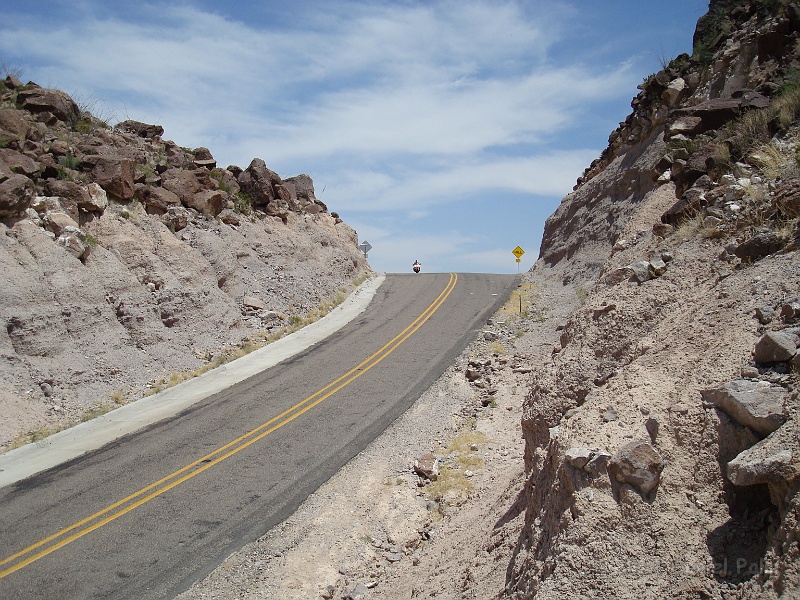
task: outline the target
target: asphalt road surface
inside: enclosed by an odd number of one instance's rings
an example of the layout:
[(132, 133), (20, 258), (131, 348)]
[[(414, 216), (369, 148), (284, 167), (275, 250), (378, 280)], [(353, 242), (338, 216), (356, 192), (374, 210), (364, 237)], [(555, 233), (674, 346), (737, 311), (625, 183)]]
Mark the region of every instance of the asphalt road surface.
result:
[(300, 354), (209, 397), (180, 413), (71, 461), (0, 489), (0, 598), (173, 598), (215, 568), (225, 557), (291, 515), (300, 503), (395, 420), (442, 374), (507, 297), (516, 282), (516, 276), (473, 274), (388, 275), (366, 311), (344, 328)]

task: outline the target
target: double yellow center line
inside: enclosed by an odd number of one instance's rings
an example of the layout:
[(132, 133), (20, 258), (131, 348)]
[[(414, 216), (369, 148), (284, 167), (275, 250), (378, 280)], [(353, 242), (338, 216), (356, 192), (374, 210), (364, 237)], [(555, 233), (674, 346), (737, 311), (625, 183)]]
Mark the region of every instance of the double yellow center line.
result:
[(159, 480), (81, 520), (0, 561), (0, 579), (30, 564), (114, 520), (234, 455), (290, 422), (340, 390), (378, 364), (418, 330), (441, 306), (456, 286), (457, 274), (452, 274), (446, 287), (428, 308), (400, 333), (372, 355), (343, 375), (315, 393), (278, 415), (238, 438)]

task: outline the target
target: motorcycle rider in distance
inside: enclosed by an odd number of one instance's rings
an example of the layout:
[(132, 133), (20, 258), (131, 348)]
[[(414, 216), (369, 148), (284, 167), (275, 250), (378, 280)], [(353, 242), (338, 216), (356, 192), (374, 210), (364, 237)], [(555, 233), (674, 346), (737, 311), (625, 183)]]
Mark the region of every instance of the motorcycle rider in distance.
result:
[(421, 269), (421, 265), (416, 259), (412, 266), (413, 270), (415, 273), (419, 273)]

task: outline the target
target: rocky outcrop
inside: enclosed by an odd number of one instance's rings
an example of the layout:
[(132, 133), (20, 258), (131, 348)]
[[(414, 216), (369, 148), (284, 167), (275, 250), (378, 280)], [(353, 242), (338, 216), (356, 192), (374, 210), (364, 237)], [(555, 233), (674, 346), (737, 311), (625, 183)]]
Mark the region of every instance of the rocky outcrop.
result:
[(560, 339), (549, 361), (534, 366), (522, 421), (527, 481), (521, 496), (525, 515), (507, 574), (505, 595), (516, 598), (605, 597), (657, 598), (664, 597), (763, 598), (794, 597), (800, 593), (800, 548), (796, 534), (800, 509), (800, 480), (798, 464), (800, 271), (797, 150), (800, 146), (800, 96), (796, 94), (800, 13), (795, 3), (716, 0), (698, 23), (693, 54), (679, 56), (642, 83), (631, 114), (609, 138), (609, 144), (546, 223), (539, 261), (531, 271), (536, 281), (561, 281), (563, 293), (582, 304), (559, 324)]
[(26, 432), (77, 422), (87, 411), (131, 401), (194, 372), (211, 367), (243, 348), (253, 348), (308, 313), (316, 314), (370, 269), (359, 250), (356, 233), (314, 196), (313, 182), (306, 174), (283, 181), (258, 158), (248, 169), (218, 167), (209, 148), (189, 150), (163, 138), (164, 127), (128, 120), (111, 127), (81, 109), (67, 94), (7, 78), (0, 86), (0, 258), (5, 273), (0, 298), (0, 410), (0, 451), (16, 438), (26, 441)]

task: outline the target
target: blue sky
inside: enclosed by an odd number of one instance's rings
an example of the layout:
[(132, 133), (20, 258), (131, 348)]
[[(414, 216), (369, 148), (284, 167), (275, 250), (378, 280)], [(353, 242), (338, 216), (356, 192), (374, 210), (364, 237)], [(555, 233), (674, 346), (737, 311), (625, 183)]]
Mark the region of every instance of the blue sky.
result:
[[(706, 0), (613, 0), (568, 0), (340, 1), (336, 0), (151, 2), (3, 0), (0, 24), (0, 64), (22, 71), (21, 79), (64, 90), (112, 124), (128, 118), (164, 126), (166, 138), (186, 147), (208, 147), (221, 166), (238, 165), (244, 168), (257, 156), (282, 177), (306, 173), (314, 179), (316, 195), (372, 245), (369, 262), (376, 271), (405, 272), (417, 258), (425, 270), (512, 273), (530, 268), (538, 255), (544, 223), (592, 160), (606, 147), (608, 136), (631, 111), (630, 103), (643, 79), (681, 52), (689, 53), (696, 20), (708, 10)], [(519, 266), (511, 251), (519, 244), (526, 251)]]

